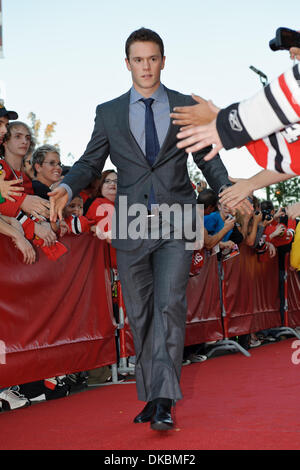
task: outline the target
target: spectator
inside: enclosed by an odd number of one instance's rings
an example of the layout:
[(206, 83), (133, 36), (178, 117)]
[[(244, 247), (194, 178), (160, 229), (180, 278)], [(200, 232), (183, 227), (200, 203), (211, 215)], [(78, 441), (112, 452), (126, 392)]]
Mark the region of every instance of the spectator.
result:
[(56, 238), (51, 229), (50, 224), (38, 224), (37, 220), (33, 220), (28, 216), (32, 216), (39, 220), (40, 218), (49, 216), (49, 202), (33, 194), (32, 184), (30, 179), (22, 171), (22, 164), (23, 158), (33, 145), (32, 135), (30, 129), (26, 124), (19, 121), (16, 121), (8, 125), (7, 132), (3, 140), (4, 157), (0, 160), (1, 168), (5, 175), (5, 180), (21, 180), (24, 188), (24, 193), (20, 196), (14, 196), (14, 201), (7, 200), (1, 204), (1, 214), (13, 217), (19, 216), (22, 221), (23, 230), (26, 226), (25, 236), (31, 240), (35, 235), (44, 240), (46, 245), (50, 245), (54, 243)]
[(32, 151), (29, 151), (24, 157), (23, 159), (22, 170), (28, 177), (31, 180), (33, 180), (34, 176), (34, 172), (32, 164)]
[[(35, 252), (27, 240), (22, 236), (22, 232), (15, 219), (8, 217), (0, 216), (0, 233), (1, 233), (10, 237), (18, 249), (22, 252), (24, 263), (30, 263), (35, 261)], [(5, 388), (0, 390), (0, 409), (8, 409), (10, 410), (24, 407), (30, 405), (30, 401), (20, 394), (18, 385), (13, 387)], [(1, 205), (7, 201), (14, 202), (11, 196), (20, 197), (21, 192), (17, 185), (21, 183), (22, 181), (18, 176), (13, 184), (9, 181), (5, 181), (6, 173), (1, 158), (0, 163), (0, 193), (0, 214), (1, 212)], [(17, 113), (13, 111), (7, 111), (4, 105), (3, 100), (0, 103), (0, 155), (4, 155), (3, 143), (7, 130), (9, 119), (14, 120), (18, 119)]]
[[(105, 238), (108, 243), (108, 252), (110, 263), (113, 284), (112, 289), (114, 313), (117, 323), (119, 320), (117, 291), (116, 287), (117, 271), (116, 249), (110, 243), (111, 230), (110, 229), (112, 212), (108, 207), (113, 207), (117, 192), (117, 173), (113, 170), (107, 170), (103, 172), (99, 181), (97, 196), (91, 204), (85, 214), (88, 219), (93, 221), (96, 224), (92, 230), (99, 235), (101, 231), (101, 238)], [(111, 380), (111, 372), (110, 367), (106, 366), (88, 372), (88, 385), (93, 385)]]
[(207, 182), (203, 180), (199, 180), (201, 181), (197, 182), (197, 186), (196, 186), (198, 194), (199, 193), (203, 191), (203, 190), (207, 188)]
[(49, 187), (60, 180), (62, 171), (59, 152), (57, 148), (51, 145), (46, 144), (40, 147), (35, 150), (32, 156), (32, 166), (34, 174), (34, 178), (32, 182), (32, 186), (35, 194), (45, 199), (49, 199), (48, 193), (52, 190)]
[(28, 240), (24, 237), (22, 228), (20, 223), (15, 218), (11, 218), (6, 216), (0, 215), (0, 233), (4, 234), (11, 238), (12, 241), (16, 248), (20, 250), (23, 255), (23, 262), (27, 264), (33, 264), (36, 258), (36, 254), (32, 246)]
[(298, 275), (300, 274), (300, 224), (298, 223), (296, 227), (294, 240), (291, 247), (290, 260), (291, 267), (297, 271)]
[(82, 196), (78, 195), (71, 200), (69, 204), (65, 207), (64, 212), (64, 221), (68, 227), (68, 231), (77, 235), (85, 232), (89, 232), (94, 221), (88, 221), (87, 217), (83, 216), (83, 201)]
[[(94, 230), (99, 235), (101, 230), (101, 234), (110, 244), (111, 228), (111, 217), (117, 192), (117, 173), (113, 170), (107, 170), (102, 173), (99, 184), (98, 197), (93, 201), (85, 215), (89, 219), (95, 221), (96, 227)], [(116, 250), (111, 245), (110, 247), (111, 267), (117, 269), (116, 254)], [(101, 206), (107, 209), (106, 211), (101, 210)]]
[(197, 204), (203, 204), (204, 208), (204, 215), (207, 215), (217, 210), (218, 197), (215, 192), (211, 189), (203, 189), (198, 195), (197, 200)]
[(26, 398), (23, 394), (20, 393), (20, 387), (17, 385), (18, 386), (14, 386), (6, 388), (0, 390), (0, 411), (2, 409), (7, 411), (22, 408), (30, 405), (31, 404), (30, 400)]
[(280, 208), (275, 214), (274, 206), (271, 201), (263, 201), (261, 205), (262, 211), (263, 213), (270, 214), (273, 218), (270, 224), (265, 229), (264, 233), (266, 236), (266, 241), (272, 243), (277, 249), (278, 254), (279, 278), (280, 311), (282, 323), (284, 323), (285, 300), (284, 289), (285, 263), (287, 253), (290, 252), (296, 228), (296, 221), (287, 217), (285, 209)]
[[(224, 227), (225, 220), (229, 220), (233, 218), (231, 214), (224, 205), (218, 202), (217, 206), (219, 210), (204, 216), (204, 225), (207, 230), (209, 235), (213, 235), (221, 231)], [(222, 239), (222, 242), (225, 242), (229, 240), (233, 241), (236, 245), (242, 242), (244, 238), (240, 230), (241, 222), (238, 226), (235, 222), (232, 229), (227, 232)]]

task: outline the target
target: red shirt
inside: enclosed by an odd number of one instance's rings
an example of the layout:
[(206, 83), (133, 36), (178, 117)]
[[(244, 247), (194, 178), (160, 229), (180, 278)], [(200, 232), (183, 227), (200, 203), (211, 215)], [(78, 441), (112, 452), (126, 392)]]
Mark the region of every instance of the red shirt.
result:
[(14, 217), (19, 213), (21, 204), (22, 204), (27, 194), (33, 195), (32, 183), (28, 176), (23, 172), (14, 170), (14, 174), (10, 167), (4, 159), (0, 159), (0, 171), (4, 171), (5, 175), (4, 180), (12, 180), (16, 179), (16, 177), (23, 180), (22, 186), (24, 187), (24, 192), (19, 196), (14, 196), (15, 201), (14, 202), (7, 200), (0, 205), (0, 213), (7, 216)]
[[(96, 198), (90, 206), (88, 210), (85, 215), (88, 219), (94, 221), (94, 224), (100, 228), (102, 232), (106, 232), (111, 230), (112, 221), (112, 217), (114, 210), (114, 203), (106, 198)], [(109, 245), (110, 255), (111, 267), (117, 269), (116, 249), (110, 244)]]

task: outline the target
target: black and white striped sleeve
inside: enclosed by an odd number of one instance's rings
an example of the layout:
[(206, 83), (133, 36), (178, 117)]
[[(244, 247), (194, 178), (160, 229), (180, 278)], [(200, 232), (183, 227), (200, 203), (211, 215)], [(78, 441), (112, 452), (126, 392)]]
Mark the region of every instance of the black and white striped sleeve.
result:
[(217, 128), (220, 138), (225, 149), (230, 149), (236, 147), (241, 147), (250, 141), (259, 139), (267, 136), (282, 129), (286, 126), (300, 121), (300, 65), (297, 64), (269, 84), (262, 90), (251, 98), (238, 103), (233, 104), (219, 112), (217, 119)]

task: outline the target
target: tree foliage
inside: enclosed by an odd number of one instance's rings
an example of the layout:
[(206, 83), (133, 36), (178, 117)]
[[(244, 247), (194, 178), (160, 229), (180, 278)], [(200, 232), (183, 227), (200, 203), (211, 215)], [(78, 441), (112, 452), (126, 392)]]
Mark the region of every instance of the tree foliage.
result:
[[(49, 143), (53, 136), (57, 123), (53, 121), (52, 123), (47, 124), (43, 131), (42, 132), (41, 125), (41, 120), (37, 118), (35, 113), (31, 112), (30, 112), (28, 116), (29, 122), (30, 120), (32, 130), (36, 145), (36, 147)], [(53, 145), (59, 149), (59, 144), (57, 143), (52, 143), (52, 145)]]
[(283, 182), (273, 185), (269, 187), (269, 193), (271, 201), (274, 203), (284, 207), (290, 204), (300, 201), (300, 177), (295, 177)]

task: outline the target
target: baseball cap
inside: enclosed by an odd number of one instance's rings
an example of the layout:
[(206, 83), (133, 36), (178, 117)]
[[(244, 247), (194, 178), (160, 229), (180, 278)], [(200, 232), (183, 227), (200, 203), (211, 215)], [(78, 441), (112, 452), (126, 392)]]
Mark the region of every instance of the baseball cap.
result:
[(0, 99), (0, 117), (6, 116), (9, 120), (14, 120), (18, 119), (18, 114), (14, 111), (10, 111), (6, 110), (5, 106), (4, 105), (4, 101)]

